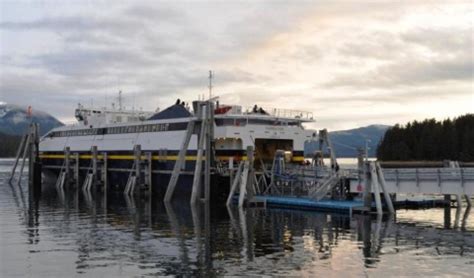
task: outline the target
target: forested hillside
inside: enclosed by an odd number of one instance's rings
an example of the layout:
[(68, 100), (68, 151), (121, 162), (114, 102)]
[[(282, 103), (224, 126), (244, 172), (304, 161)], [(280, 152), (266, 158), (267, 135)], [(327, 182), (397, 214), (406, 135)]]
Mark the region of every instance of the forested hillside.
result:
[(474, 161), (474, 114), (467, 114), (457, 118), (441, 121), (437, 121), (433, 119), (428, 119), (421, 122), (414, 121), (405, 125), (396, 125), (387, 130), (377, 149), (377, 158), (384, 161), (393, 160), (443, 160)]

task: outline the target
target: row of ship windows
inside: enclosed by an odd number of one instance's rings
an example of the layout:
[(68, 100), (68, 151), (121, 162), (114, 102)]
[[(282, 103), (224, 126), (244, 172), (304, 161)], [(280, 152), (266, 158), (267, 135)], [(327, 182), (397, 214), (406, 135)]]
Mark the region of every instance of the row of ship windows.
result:
[(77, 130), (59, 131), (52, 132), (47, 136), (52, 137), (58, 137), (81, 136), (94, 135), (117, 134), (133, 133), (154, 132), (172, 131), (181, 130), (185, 130), (187, 126), (187, 123), (165, 123), (161, 124), (154, 124), (144, 125), (126, 126), (103, 128), (93, 128)]

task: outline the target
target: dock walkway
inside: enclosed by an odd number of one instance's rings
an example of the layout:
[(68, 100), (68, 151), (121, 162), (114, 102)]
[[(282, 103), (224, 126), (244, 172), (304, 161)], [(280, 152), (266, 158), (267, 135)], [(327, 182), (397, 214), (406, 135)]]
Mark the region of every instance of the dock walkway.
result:
[(352, 214), (353, 211), (363, 208), (363, 201), (336, 200), (323, 200), (317, 201), (313, 199), (309, 198), (301, 197), (277, 196), (268, 196), (258, 195), (253, 198), (258, 202), (262, 202), (266, 203), (266, 206), (272, 207), (289, 208), (302, 209), (334, 212), (347, 214)]

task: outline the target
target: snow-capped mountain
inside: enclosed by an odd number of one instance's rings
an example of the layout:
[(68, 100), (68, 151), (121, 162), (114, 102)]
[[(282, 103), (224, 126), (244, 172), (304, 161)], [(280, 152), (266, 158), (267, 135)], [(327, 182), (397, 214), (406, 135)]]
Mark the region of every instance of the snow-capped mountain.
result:
[(0, 133), (8, 134), (13, 135), (20, 135), (24, 134), (28, 127), (31, 122), (39, 123), (40, 127), (40, 134), (43, 135), (51, 129), (63, 125), (60, 121), (55, 118), (47, 113), (33, 109), (32, 108), (31, 118), (28, 114), (28, 108), (11, 104), (9, 104), (0, 101)]

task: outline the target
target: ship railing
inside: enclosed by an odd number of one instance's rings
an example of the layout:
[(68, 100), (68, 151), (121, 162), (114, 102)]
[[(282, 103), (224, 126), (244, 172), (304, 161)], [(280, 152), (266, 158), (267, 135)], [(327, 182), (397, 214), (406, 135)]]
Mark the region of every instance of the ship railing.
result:
[[(261, 107), (257, 107), (257, 112), (263, 111), (269, 115), (272, 116), (280, 118), (291, 118), (307, 120), (313, 120), (314, 118), (313, 113), (311, 112), (299, 110), (287, 109), (275, 108)], [(254, 107), (246, 107), (246, 110), (245, 108), (246, 113), (250, 113), (254, 112)]]

